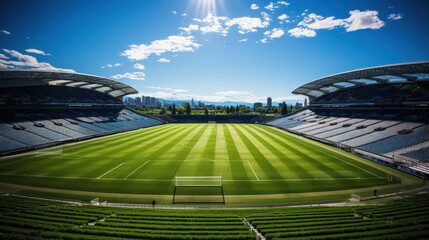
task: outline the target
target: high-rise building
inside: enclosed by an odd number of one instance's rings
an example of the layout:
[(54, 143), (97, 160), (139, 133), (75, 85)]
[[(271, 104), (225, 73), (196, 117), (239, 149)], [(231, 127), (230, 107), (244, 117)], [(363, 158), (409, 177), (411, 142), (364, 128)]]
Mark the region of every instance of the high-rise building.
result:
[(267, 106), (268, 108), (272, 108), (272, 99), (273, 98), (269, 97), (267, 99)]
[(256, 110), (258, 108), (263, 106), (264, 105), (260, 102), (255, 102), (254, 105), (253, 109)]
[(141, 105), (142, 101), (141, 97), (136, 97), (135, 100), (136, 105)]
[(155, 106), (156, 104), (156, 98), (155, 97), (151, 97), (150, 100), (150, 104), (151, 106)]
[(191, 107), (194, 108), (195, 106), (194, 99), (192, 97), (191, 102)]
[(308, 105), (307, 98), (305, 98), (304, 105), (304, 107), (307, 107)]
[(145, 98), (144, 105), (147, 106), (151, 105), (151, 97), (149, 96), (145, 96)]

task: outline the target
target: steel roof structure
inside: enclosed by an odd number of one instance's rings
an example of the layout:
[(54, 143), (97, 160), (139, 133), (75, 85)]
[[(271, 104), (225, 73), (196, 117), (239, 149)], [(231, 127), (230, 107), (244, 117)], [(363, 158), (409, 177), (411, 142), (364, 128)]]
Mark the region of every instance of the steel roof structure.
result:
[(415, 62), (380, 66), (350, 71), (332, 75), (322, 78), (316, 80), (306, 84), (294, 90), (292, 93), (306, 95), (312, 100), (333, 92), (349, 88), (350, 87), (363, 86), (373, 84), (386, 84), (396, 82), (428, 81), (429, 81), (429, 61), (424, 61), (422, 62)]
[(59, 86), (72, 87), (92, 90), (104, 93), (116, 98), (120, 98), (126, 95), (139, 93), (138, 91), (127, 85), (113, 80), (102, 77), (78, 73), (34, 70), (14, 69), (2, 69), (0, 72), (0, 88), (11, 87), (41, 86)]

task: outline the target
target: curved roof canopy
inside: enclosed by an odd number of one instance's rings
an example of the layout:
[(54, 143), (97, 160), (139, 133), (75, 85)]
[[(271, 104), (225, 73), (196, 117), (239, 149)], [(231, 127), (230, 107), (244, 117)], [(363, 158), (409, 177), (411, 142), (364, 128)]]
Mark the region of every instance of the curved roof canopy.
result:
[(371, 84), (381, 84), (397, 82), (428, 81), (429, 81), (429, 61), (417, 62), (380, 66), (356, 70), (337, 74), (318, 79), (302, 86), (294, 90), (292, 93), (305, 95), (312, 99), (318, 98), (326, 94), (351, 87), (359, 86), (363, 86)]
[(2, 69), (0, 72), (0, 88), (11, 87), (39, 86), (43, 86), (47, 85), (72, 87), (92, 90), (108, 94), (113, 97), (120, 98), (125, 95), (138, 93), (138, 91), (127, 85), (113, 80), (102, 77), (77, 73), (49, 71), (14, 69)]

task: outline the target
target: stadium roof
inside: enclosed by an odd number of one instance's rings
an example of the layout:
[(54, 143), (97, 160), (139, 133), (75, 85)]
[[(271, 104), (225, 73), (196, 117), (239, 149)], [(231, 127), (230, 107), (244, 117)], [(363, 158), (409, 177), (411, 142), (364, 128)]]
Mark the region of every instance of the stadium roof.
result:
[(372, 84), (381, 84), (397, 82), (428, 81), (429, 81), (429, 61), (422, 62), (417, 62), (380, 66), (350, 71), (328, 76), (327, 77), (321, 78), (306, 84), (294, 90), (292, 93), (305, 95), (312, 99), (314, 99), (330, 93), (350, 87), (361, 86)]
[(34, 70), (12, 69), (2, 69), (0, 72), (0, 88), (11, 87), (40, 86), (50, 85), (51, 86), (62, 86), (79, 88), (92, 90), (108, 94), (114, 97), (119, 98), (125, 95), (138, 93), (138, 91), (131, 87), (125, 84), (109, 79), (97, 76), (78, 73), (63, 72)]

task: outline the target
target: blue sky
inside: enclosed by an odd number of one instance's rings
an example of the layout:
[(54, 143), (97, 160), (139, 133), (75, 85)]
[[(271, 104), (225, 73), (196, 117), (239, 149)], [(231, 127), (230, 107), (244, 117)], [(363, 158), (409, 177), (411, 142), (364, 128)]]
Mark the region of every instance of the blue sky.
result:
[(243, 101), (247, 102), (264, 101), (269, 95), (275, 101), (302, 99), (302, 97), (290, 94), (294, 89), (310, 81), (332, 74), (367, 67), (413, 61), (429, 60), (429, 0), (397, 1), (351, 0), (250, 1), (230, 0), (150, 0), (120, 1), (47, 0), (39, 1), (2, 0), (0, 4), (0, 68), (31, 68), (73, 71), (107, 77), (131, 85), (142, 94), (168, 99), (187, 100), (191, 98), (204, 101)]

